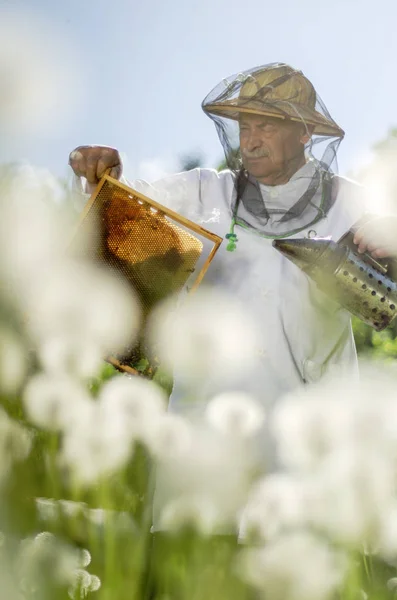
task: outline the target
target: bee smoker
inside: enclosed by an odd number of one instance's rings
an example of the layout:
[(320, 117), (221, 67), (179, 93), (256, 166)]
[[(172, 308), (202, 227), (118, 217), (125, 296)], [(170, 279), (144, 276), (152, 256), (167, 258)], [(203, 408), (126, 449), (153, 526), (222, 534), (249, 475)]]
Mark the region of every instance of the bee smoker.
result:
[(397, 285), (393, 272), (397, 274), (396, 261), (388, 259), (378, 260), (373, 259), (368, 253), (359, 254), (353, 242), (354, 233), (358, 228), (358, 224), (336, 242), (328, 238), (296, 239), (273, 240), (273, 246), (300, 268), (316, 283), (319, 289), (332, 298), (351, 313), (378, 331), (382, 330), (388, 326), (397, 314)]

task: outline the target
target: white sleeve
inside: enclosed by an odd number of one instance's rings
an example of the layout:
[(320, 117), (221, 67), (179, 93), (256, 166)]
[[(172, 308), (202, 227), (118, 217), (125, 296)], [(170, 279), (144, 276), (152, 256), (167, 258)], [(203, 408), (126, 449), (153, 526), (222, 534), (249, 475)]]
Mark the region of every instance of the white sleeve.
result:
[[(216, 208), (221, 208), (222, 203), (230, 205), (231, 197), (234, 185), (230, 171), (218, 172), (214, 169), (197, 168), (192, 170), (171, 175), (152, 183), (138, 179), (129, 181), (123, 177), (119, 180), (123, 184), (190, 219), (195, 221), (204, 219), (204, 215)], [(80, 178), (75, 177), (74, 185), (80, 196), (82, 209), (89, 196), (88, 189)]]
[(141, 180), (126, 182), (130, 187), (191, 220), (203, 220), (207, 214), (215, 208), (221, 208), (222, 204), (230, 204), (233, 187), (233, 179), (229, 171), (218, 172), (214, 169), (198, 168), (192, 170), (168, 176), (151, 184)]

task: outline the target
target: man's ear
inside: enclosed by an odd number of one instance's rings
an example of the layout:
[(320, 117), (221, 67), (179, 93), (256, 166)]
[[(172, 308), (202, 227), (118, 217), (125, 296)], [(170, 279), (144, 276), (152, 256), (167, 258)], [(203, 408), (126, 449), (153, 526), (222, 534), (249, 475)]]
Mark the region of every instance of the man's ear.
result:
[(304, 145), (306, 145), (308, 143), (312, 136), (314, 130), (314, 126), (312, 125), (307, 125), (304, 130), (300, 139), (300, 142)]

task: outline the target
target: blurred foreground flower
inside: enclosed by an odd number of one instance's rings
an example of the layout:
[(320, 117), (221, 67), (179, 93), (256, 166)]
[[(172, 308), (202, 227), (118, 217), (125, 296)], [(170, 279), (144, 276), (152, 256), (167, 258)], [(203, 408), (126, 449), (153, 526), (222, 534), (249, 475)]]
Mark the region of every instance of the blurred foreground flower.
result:
[(49, 375), (42, 373), (31, 378), (26, 386), (23, 399), (27, 415), (34, 424), (40, 427), (51, 430), (64, 430), (72, 426), (81, 419), (86, 412), (91, 412), (93, 408), (93, 402), (85, 388), (73, 378), (62, 376)]
[(342, 584), (347, 571), (348, 564), (345, 556), (341, 553), (335, 551), (322, 539), (306, 533), (298, 532), (284, 535), (262, 549), (250, 549), (243, 552), (241, 559), (241, 574), (251, 584), (264, 593), (266, 598), (274, 600), (324, 600), (333, 598)]
[(215, 397), (211, 400), (206, 409), (206, 416), (209, 423), (224, 434), (240, 437), (248, 437), (258, 432), (261, 428), (265, 419), (264, 409), (248, 394), (236, 391), (234, 392), (226, 392)]
[[(274, 503), (280, 530), (291, 525), (290, 519), (294, 514), (294, 526), (308, 527), (321, 532), (334, 542), (358, 549), (364, 545), (376, 546), (385, 556), (392, 551), (391, 537), (386, 535), (387, 527), (393, 526), (396, 502), (397, 478), (397, 406), (395, 402), (395, 374), (384, 368), (376, 369), (367, 365), (360, 382), (345, 380), (327, 380), (286, 397), (275, 410), (272, 423), (280, 460), (286, 472), (283, 487), (277, 489)], [(257, 499), (253, 519), (268, 532), (271, 515), (266, 512), (266, 482), (262, 490), (262, 504)], [(293, 507), (293, 511), (287, 510), (279, 510), (283, 507)], [(397, 556), (397, 543), (394, 547)]]
[(234, 532), (237, 528), (237, 516), (245, 502), (252, 479), (252, 466), (250, 454), (245, 445), (204, 425), (193, 425), (188, 423), (182, 428), (183, 419), (179, 417), (181, 421), (175, 430), (184, 432), (178, 448), (177, 439), (172, 444), (174, 452), (165, 451), (156, 455), (157, 463), (157, 481), (155, 497), (155, 529), (179, 529), (188, 523), (204, 533)]
[(2, 84), (2, 91), (0, 101), (0, 128), (2, 135), (7, 134), (11, 136), (33, 133), (48, 134), (55, 125), (58, 134), (63, 120), (71, 116), (77, 100), (81, 103), (84, 88), (81, 76), (75, 68), (74, 49), (60, 29), (54, 30), (54, 22), (39, 18), (36, 11), (31, 13), (25, 4), (22, 10), (15, 10), (15, 6), (8, 4), (0, 8), (0, 69)]
[(71, 220), (67, 212), (56, 205), (55, 198), (56, 180), (49, 173), (27, 166), (20, 167), (12, 166), (0, 173), (0, 273), (6, 284), (4, 297), (20, 321), (24, 322), (43, 367), (52, 372), (86, 378), (96, 374), (104, 356), (125, 351), (134, 344), (139, 326), (141, 311), (136, 297), (131, 289), (127, 290), (117, 277), (108, 271), (86, 262), (68, 257), (68, 247), (71, 235)]
[(149, 333), (152, 344), (158, 351), (161, 363), (171, 371), (176, 370), (180, 373), (187, 385), (203, 384), (207, 381), (231, 383), (239, 377), (242, 372), (249, 373), (256, 355), (256, 338), (254, 324), (240, 306), (228, 295), (212, 289), (201, 288), (192, 295), (186, 298), (175, 308), (175, 299), (166, 302), (158, 308), (151, 318)]
[(27, 538), (22, 541), (15, 561), (17, 574), (22, 592), (28, 595), (38, 595), (48, 584), (49, 579), (53, 586), (67, 586), (70, 598), (84, 598), (89, 591), (96, 591), (100, 586), (100, 579), (85, 571), (84, 567), (88, 566), (91, 560), (90, 553), (84, 549), (80, 550), (62, 542), (49, 532), (41, 532), (33, 538)]
[[(86, 367), (95, 368), (93, 375), (98, 367), (97, 361), (100, 353), (104, 356), (108, 353), (118, 353), (133, 343), (137, 335), (140, 318), (140, 308), (136, 299), (132, 292), (128, 293), (118, 279), (108, 272), (88, 264), (69, 262), (58, 265), (57, 269), (46, 275), (45, 282), (39, 277), (30, 291), (30, 298), (28, 304), (29, 329), (34, 339), (41, 345), (47, 344), (52, 340), (57, 340), (58, 350), (58, 360), (54, 360), (53, 366), (54, 370), (62, 371), (74, 365), (78, 374), (78, 351), (82, 352)], [(47, 357), (47, 365), (52, 365)]]
[(118, 414), (121, 420), (130, 434), (141, 441), (146, 441), (152, 430), (156, 429), (157, 423), (165, 411), (167, 403), (167, 398), (165, 392), (158, 386), (154, 383), (142, 378), (134, 377), (117, 377), (104, 384), (100, 392), (99, 401), (100, 405), (105, 412), (108, 413), (110, 419), (112, 414)]

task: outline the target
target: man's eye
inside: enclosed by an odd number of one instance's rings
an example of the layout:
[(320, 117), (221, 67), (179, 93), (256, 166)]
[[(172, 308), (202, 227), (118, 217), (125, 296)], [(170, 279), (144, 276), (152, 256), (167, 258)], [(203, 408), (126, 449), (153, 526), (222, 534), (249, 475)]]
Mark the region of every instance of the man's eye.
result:
[(266, 131), (267, 132), (271, 132), (275, 130), (275, 126), (273, 124), (265, 123), (260, 126), (262, 130)]

